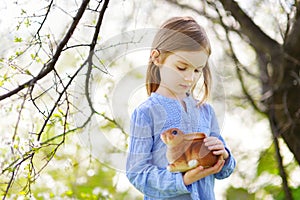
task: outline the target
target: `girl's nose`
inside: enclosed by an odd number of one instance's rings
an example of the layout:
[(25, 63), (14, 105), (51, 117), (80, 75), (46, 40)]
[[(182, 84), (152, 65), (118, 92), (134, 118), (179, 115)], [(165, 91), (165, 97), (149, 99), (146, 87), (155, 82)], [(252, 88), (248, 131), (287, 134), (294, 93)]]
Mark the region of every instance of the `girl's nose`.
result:
[(185, 74), (184, 79), (185, 81), (192, 82), (195, 80), (195, 73), (193, 72), (189, 72)]

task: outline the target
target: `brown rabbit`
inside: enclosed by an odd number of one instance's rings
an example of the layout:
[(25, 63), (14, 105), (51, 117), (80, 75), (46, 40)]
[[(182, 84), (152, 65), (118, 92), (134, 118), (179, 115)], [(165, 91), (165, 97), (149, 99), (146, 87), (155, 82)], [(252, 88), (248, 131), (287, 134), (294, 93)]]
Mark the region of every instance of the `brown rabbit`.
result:
[(206, 168), (214, 165), (218, 161), (219, 157), (213, 154), (203, 143), (203, 141), (206, 136), (204, 133), (197, 133), (199, 132), (193, 133), (185, 134), (180, 130), (176, 128), (171, 128), (162, 133), (161, 136), (162, 141), (167, 145), (167, 149), (166, 156), (169, 163), (167, 169), (171, 172), (184, 172), (194, 168), (200, 165)]

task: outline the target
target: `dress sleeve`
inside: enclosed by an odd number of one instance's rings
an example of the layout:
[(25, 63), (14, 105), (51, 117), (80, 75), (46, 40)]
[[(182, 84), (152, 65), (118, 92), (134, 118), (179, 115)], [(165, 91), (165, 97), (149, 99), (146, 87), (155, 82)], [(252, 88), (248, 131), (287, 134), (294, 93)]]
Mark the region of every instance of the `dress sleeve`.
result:
[(232, 154), (223, 137), (221, 136), (219, 127), (217, 119), (214, 111), (212, 107), (211, 108), (211, 117), (212, 115), (211, 122), (211, 134), (209, 135), (214, 136), (219, 138), (223, 143), (227, 152), (228, 152), (229, 156), (226, 160), (224, 165), (221, 171), (214, 175), (216, 179), (223, 179), (229, 177), (233, 172), (235, 168), (236, 164), (236, 162)]
[(152, 129), (152, 125), (151, 118), (147, 115), (141, 111), (135, 111), (132, 116), (131, 120), (129, 148), (126, 167), (126, 175), (130, 182), (139, 190), (144, 194), (149, 197), (157, 199), (162, 198), (169, 198), (183, 194), (189, 193), (188, 188), (184, 185), (182, 175), (181, 173), (172, 173), (165, 169), (167, 168), (160, 168), (152, 164), (152, 151), (154, 143)]

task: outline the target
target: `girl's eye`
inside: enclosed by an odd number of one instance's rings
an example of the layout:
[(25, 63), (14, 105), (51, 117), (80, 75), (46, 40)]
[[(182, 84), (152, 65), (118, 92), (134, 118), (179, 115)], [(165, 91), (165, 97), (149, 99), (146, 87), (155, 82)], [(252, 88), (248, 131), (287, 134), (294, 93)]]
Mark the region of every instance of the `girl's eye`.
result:
[(193, 71), (196, 73), (200, 73), (200, 70), (196, 69)]
[(183, 71), (187, 69), (183, 67), (177, 67), (178, 70)]

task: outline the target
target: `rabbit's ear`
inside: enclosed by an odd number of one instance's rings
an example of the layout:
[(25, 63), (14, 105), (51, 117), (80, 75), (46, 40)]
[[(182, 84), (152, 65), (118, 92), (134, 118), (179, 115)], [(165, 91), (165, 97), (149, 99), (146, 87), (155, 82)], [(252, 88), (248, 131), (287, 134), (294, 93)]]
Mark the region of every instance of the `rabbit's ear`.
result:
[(198, 133), (189, 133), (184, 135), (186, 141), (187, 140), (191, 140), (204, 139), (206, 137), (205, 133), (200, 133), (196, 132)]

